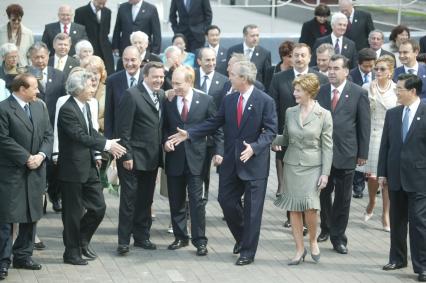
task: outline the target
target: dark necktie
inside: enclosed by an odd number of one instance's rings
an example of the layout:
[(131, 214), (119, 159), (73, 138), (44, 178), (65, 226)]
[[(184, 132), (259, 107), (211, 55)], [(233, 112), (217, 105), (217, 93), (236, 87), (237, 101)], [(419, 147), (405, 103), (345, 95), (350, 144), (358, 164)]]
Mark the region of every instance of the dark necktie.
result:
[(25, 104), (24, 109), (25, 112), (29, 119), (32, 121), (32, 118), (29, 106), (29, 104)]
[(334, 89), (333, 92), (333, 96), (331, 104), (332, 104), (331, 107), (332, 105), (332, 110), (334, 111), (336, 107), (339, 100), (339, 96), (340, 97), (338, 89)]
[(415, 76), (415, 70), (413, 69), (408, 69), (408, 73), (410, 74), (414, 74)]
[(208, 77), (206, 74), (204, 77), (204, 80), (201, 86), (201, 90), (205, 93), (207, 94), (207, 83)]
[(347, 29), (345, 30), (349, 31), (351, 28), (352, 24), (350, 20), (350, 17), (346, 18), (348, 19)]
[(404, 116), (402, 124), (402, 139), (404, 143), (406, 138), (406, 137), (409, 130), (409, 118), (410, 108), (406, 106)]
[(239, 129), (243, 113), (243, 99), (244, 101), (243, 95), (240, 94), (237, 106), (237, 125)]
[(130, 87), (133, 87), (134, 86), (136, 81), (135, 77), (132, 76), (130, 79)]
[(335, 51), (335, 54), (340, 54), (340, 50), (339, 39), (339, 38), (336, 39), (336, 43), (334, 47)]
[(182, 121), (185, 122), (187, 121), (188, 112), (188, 108), (186, 99), (184, 98), (182, 98), (183, 108), (182, 106), (181, 117)]

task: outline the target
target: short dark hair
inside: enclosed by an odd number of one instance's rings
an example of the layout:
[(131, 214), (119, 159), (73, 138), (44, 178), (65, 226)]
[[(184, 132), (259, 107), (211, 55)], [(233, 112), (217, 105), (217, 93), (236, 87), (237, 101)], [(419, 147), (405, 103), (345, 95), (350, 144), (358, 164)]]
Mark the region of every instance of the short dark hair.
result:
[(33, 78), (35, 79), (34, 75), (33, 75), (29, 73), (24, 73), (16, 76), (13, 80), (10, 85), (11, 90), (14, 92), (18, 92), (21, 87), (23, 87), (27, 90), (30, 86), (29, 81), (28, 83), (29, 78)]
[(420, 46), (418, 42), (417, 41), (417, 40), (411, 38), (406, 41), (402, 42), (401, 45), (411, 45), (412, 49), (414, 52), (419, 51), (420, 51)]
[(11, 4), (6, 8), (6, 12), (9, 19), (12, 15), (14, 15), (22, 18), (24, 14), (22, 6), (21, 6), (18, 4)]
[(369, 48), (364, 48), (360, 50), (358, 54), (358, 64), (361, 64), (365, 61), (369, 61), (376, 60), (377, 55), (375, 51), (373, 49)]
[(142, 71), (144, 76), (148, 76), (151, 68), (162, 69), (164, 69), (164, 65), (160, 62), (152, 61), (144, 65), (143, 69)]
[(307, 48), (309, 52), (310, 56), (312, 54), (311, 47), (305, 43), (295, 43), (293, 47), (293, 52), (294, 50), (294, 49), (303, 48)]
[(398, 76), (398, 81), (404, 81), (404, 87), (408, 90), (416, 89), (416, 95), (418, 96), (421, 94), (423, 83), (421, 79), (416, 75), (412, 74), (403, 73)]
[(327, 17), (331, 14), (329, 6), (325, 4), (320, 4), (315, 8), (314, 13), (314, 15), (317, 16)]
[(405, 31), (408, 33), (408, 37), (410, 38), (410, 31), (408, 27), (404, 25), (399, 25), (395, 27), (394, 27), (391, 32), (389, 38), (390, 41), (395, 41), (398, 35)]
[(259, 27), (255, 24), (247, 24), (249, 25), (245, 25), (243, 28), (243, 33), (245, 36), (248, 32), (248, 29), (256, 29)]
[(216, 25), (209, 25), (206, 29), (205, 31), (205, 35), (208, 35), (208, 32), (211, 30), (217, 29), (219, 32), (220, 33), (221, 33), (221, 29)]
[(338, 60), (342, 60), (343, 64), (342, 68), (349, 69), (349, 62), (348, 57), (347, 59), (344, 55), (338, 54), (334, 54), (336, 55), (331, 56), (330, 61), (334, 61), (333, 62)]
[(280, 58), (287, 56), (292, 55), (292, 52), (294, 48), (295, 43), (291, 41), (285, 41), (281, 43), (278, 50)]
[(176, 33), (172, 38), (172, 43), (176, 40), (174, 39), (181, 38), (182, 38), (185, 43), (186, 47), (188, 44), (187, 39), (185, 35), (181, 33)]

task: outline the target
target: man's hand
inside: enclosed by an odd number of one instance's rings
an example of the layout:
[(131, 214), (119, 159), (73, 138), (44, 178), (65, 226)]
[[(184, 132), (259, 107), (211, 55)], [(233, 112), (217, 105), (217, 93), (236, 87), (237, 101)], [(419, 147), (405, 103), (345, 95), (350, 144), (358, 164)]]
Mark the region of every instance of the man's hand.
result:
[(166, 98), (167, 96), (168, 101), (170, 101), (171, 102), (176, 95), (174, 90), (173, 89), (169, 89), (171, 90), (167, 90), (165, 93)]
[(175, 150), (174, 146), (170, 141), (166, 141), (164, 145), (164, 151), (169, 152), (173, 151)]
[(385, 177), (378, 177), (378, 181), (379, 187), (383, 187), (382, 188), (387, 185), (388, 181), (387, 183), (387, 178)]
[(187, 131), (183, 130), (178, 127), (177, 126), (177, 130), (178, 132), (176, 134), (169, 136), (168, 141), (174, 145), (175, 146), (179, 145), (182, 142), (188, 139), (188, 135)]
[(213, 156), (213, 162), (214, 166), (218, 167), (217, 166), (221, 165), (222, 161), (223, 161), (223, 157), (217, 154)]
[(246, 146), (246, 149), (242, 152), (240, 156), (240, 160), (244, 163), (246, 163), (254, 154), (254, 152), (250, 144), (249, 144), (244, 141), (243, 140), (243, 145)]
[(31, 170), (35, 170), (36, 169), (41, 165), (44, 160), (44, 156), (40, 154), (35, 154), (37, 155), (30, 155), (26, 163), (27, 167)]
[(363, 159), (359, 158), (357, 160), (357, 164), (358, 166), (362, 166), (366, 164), (367, 163), (367, 159)]
[(123, 156), (126, 152), (126, 148), (119, 144), (118, 141), (121, 139), (114, 139), (109, 141), (111, 141), (111, 146), (109, 150), (107, 151), (110, 153), (117, 159)]
[(99, 170), (100, 169), (102, 165), (102, 161), (103, 160), (100, 159), (96, 160), (96, 166)]
[(328, 180), (328, 176), (326, 175), (321, 175), (319, 178), (317, 185), (318, 189), (318, 190), (322, 190), (323, 189), (327, 186)]
[(279, 145), (273, 145), (272, 147), (272, 151), (277, 152), (282, 151), (282, 147)]
[(125, 169), (130, 171), (133, 170), (133, 160), (126, 160), (128, 161), (123, 161), (123, 166)]

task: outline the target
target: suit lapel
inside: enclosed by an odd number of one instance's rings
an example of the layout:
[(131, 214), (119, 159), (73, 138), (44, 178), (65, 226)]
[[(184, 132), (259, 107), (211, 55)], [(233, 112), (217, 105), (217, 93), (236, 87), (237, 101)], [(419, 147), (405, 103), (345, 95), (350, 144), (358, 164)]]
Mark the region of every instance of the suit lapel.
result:
[(152, 107), (154, 111), (158, 112), (156, 107), (150, 95), (143, 85), (141, 84), (139, 84), (140, 88), (138, 89), (140, 90), (142, 94), (142, 98)]
[(13, 108), (16, 116), (17, 116), (19, 120), (21, 120), (24, 125), (26, 126), (29, 131), (33, 131), (33, 126), (31, 121), (28, 117), (27, 115), (19, 104), (16, 100), (11, 94), (9, 98), (9, 100), (11, 108)]
[[(320, 112), (318, 110), (318, 103), (315, 103), (315, 104), (312, 110), (305, 119), (306, 120), (302, 121), (301, 122), (303, 126), (304, 127), (315, 119)], [(299, 106), (299, 110), (300, 112), (300, 108)]]
[[(407, 143), (413, 134), (414, 131), (418, 124), (419, 123), (421, 122), (421, 118), (425, 117), (424, 116), (425, 107), (426, 107), (421, 101), (416, 112), (414, 116), (413, 120), (411, 124), (408, 132), (404, 143)], [(401, 118), (400, 120), (402, 121), (402, 115), (399, 117)], [(402, 139), (402, 134), (400, 136)], [(401, 121), (401, 126), (402, 126), (402, 122)], [(401, 127), (400, 128), (402, 131), (402, 127)]]
[[(241, 130), (244, 126), (247, 121), (249, 116), (251, 115), (252, 111), (254, 111), (253, 106), (253, 105), (257, 105), (256, 102), (256, 92), (254, 88), (253, 91), (250, 96), (245, 106), (241, 122), (239, 130), (240, 128), (240, 132)], [(237, 109), (236, 107), (235, 109)]]
[[(337, 113), (340, 109), (344, 107), (344, 105), (348, 99), (350, 95), (350, 89), (349, 81), (346, 81), (346, 84), (342, 92), (341, 94), (340, 92), (340, 96), (334, 112), (335, 113)], [(330, 96), (330, 104), (331, 102), (331, 94)]]
[(190, 121), (192, 117), (197, 116), (197, 112), (199, 111), (200, 95), (196, 92), (194, 90), (190, 108), (188, 114), (187, 122), (189, 122)]
[[(79, 120), (81, 125), (82, 125), (83, 129), (87, 129), (87, 127), (85, 119), (82, 112), (77, 103), (72, 96), (69, 99), (69, 100), (73, 106), (74, 107), (74, 111), (76, 115)], [(87, 130), (86, 131), (87, 133)]]

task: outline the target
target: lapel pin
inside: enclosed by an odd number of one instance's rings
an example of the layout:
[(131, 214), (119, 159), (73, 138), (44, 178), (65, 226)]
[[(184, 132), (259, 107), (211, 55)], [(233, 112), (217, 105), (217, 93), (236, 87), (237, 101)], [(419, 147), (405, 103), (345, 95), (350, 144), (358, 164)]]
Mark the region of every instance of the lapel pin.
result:
[(347, 45), (344, 45), (344, 49), (347, 49)]
[(70, 65), (69, 68), (72, 69), (74, 67)]
[(418, 122), (421, 118), (419, 117), (417, 117)]
[(48, 82), (52, 82), (52, 79), (50, 78), (49, 77)]
[(257, 51), (255, 55), (258, 56), (259, 56), (259, 53)]
[(424, 78), (426, 78), (426, 75), (421, 76)]
[(223, 55), (223, 52), (220, 52), (220, 55)]
[(355, 19), (354, 21), (356, 24), (357, 20), (357, 19)]
[(74, 34), (76, 34), (78, 32), (74, 30), (73, 33)]
[(214, 82), (218, 85), (219, 83), (219, 81)]
[(143, 8), (142, 13), (145, 13), (145, 10)]
[(197, 99), (196, 104), (199, 104), (199, 101)]
[(350, 96), (346, 94), (345, 97), (346, 98), (348, 98)]

